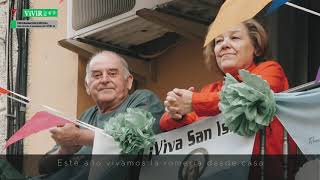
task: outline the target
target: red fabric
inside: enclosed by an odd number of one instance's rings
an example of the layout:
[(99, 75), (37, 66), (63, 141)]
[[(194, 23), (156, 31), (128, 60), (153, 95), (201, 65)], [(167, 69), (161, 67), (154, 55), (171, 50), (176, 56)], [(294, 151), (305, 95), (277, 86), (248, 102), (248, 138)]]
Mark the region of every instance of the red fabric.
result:
[[(217, 81), (217, 82), (207, 85), (199, 92), (194, 92), (192, 98), (192, 105), (194, 112), (187, 114), (182, 120), (178, 122), (170, 118), (167, 112), (163, 115), (160, 121), (160, 127), (162, 131), (167, 131), (192, 123), (199, 120), (204, 119), (198, 117), (209, 116), (213, 116), (219, 114), (220, 112), (218, 105), (219, 101), (220, 101), (219, 96), (223, 85), (223, 81)], [(289, 89), (288, 81), (282, 68), (277, 62), (273, 61), (266, 61), (258, 65), (252, 64), (247, 70), (254, 74), (259, 75), (265, 80), (267, 81), (271, 88), (275, 93), (283, 91)], [(266, 130), (266, 154), (272, 155), (277, 154), (283, 154), (283, 127), (277, 118), (275, 117), (272, 122)], [(257, 133), (253, 150), (253, 154), (259, 154), (260, 148), (260, 135), (261, 134)], [(289, 154), (296, 154), (296, 146), (291, 137), (289, 137), (290, 150)], [(236, 78), (239, 79), (239, 75), (235, 75)]]
[(12, 15), (15, 16), (16, 11), (15, 7), (13, 10), (12, 8)]
[(0, 87), (0, 95), (5, 94), (7, 94), (11, 92), (5, 89)]
[(23, 127), (19, 129), (16, 133), (12, 135), (6, 143), (5, 148), (6, 148), (12, 144), (33, 134), (40, 131), (53, 127), (60, 125), (64, 125), (68, 123), (72, 123), (70, 121), (57, 116), (44, 111), (39, 111), (41, 112), (38, 112), (27, 121)]

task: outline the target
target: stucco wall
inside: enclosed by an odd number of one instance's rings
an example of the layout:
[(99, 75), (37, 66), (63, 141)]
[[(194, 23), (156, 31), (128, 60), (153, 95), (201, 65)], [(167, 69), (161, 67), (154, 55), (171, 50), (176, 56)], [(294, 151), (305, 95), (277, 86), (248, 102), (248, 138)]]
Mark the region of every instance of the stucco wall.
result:
[[(7, 3), (0, 5), (0, 87), (6, 87), (6, 71), (5, 66), (6, 68), (5, 61), (5, 42), (6, 22), (6, 15)], [(4, 97), (0, 97), (0, 145), (3, 145), (6, 137), (6, 127), (7, 125), (5, 116), (6, 110), (6, 100)], [(0, 3), (2, 2), (4, 1), (0, 1)]]
[[(77, 93), (77, 74), (78, 64), (77, 55), (57, 45), (58, 41), (66, 38), (66, 23), (67, 2), (65, 1), (61, 4), (56, 0), (44, 1), (35, 0), (31, 1), (31, 8), (58, 8), (58, 28), (54, 29), (31, 29), (30, 36), (29, 66), (28, 89), (28, 96), (32, 99), (34, 104), (43, 104), (58, 109), (66, 115), (72, 117), (76, 115)], [(31, 136), (25, 140), (25, 154), (43, 154), (49, 150), (54, 145), (54, 141), (50, 138), (50, 134), (48, 131), (44, 131)], [(38, 106), (32, 106), (27, 109), (27, 117), (29, 117), (39, 110), (43, 110)], [(55, 18), (46, 18), (49, 19), (57, 19)]]

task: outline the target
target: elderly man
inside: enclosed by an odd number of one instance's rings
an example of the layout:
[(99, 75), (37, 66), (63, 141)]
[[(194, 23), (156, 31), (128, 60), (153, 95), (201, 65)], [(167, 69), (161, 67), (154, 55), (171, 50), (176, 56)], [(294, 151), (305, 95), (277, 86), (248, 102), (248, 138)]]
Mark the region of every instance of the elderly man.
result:
[[(87, 93), (92, 97), (96, 105), (90, 108), (81, 115), (80, 120), (100, 128), (103, 128), (105, 122), (119, 113), (125, 112), (127, 108), (142, 108), (150, 112), (156, 118), (156, 122), (154, 126), (155, 133), (160, 132), (159, 127), (159, 120), (164, 111), (164, 108), (157, 96), (149, 90), (137, 90), (129, 95), (129, 90), (131, 89), (133, 81), (133, 76), (130, 74), (127, 62), (120, 56), (115, 53), (108, 51), (104, 51), (93, 56), (87, 65), (85, 83)], [(52, 152), (63, 155), (70, 154), (91, 154), (94, 137), (94, 132), (90, 130), (78, 127), (72, 124), (68, 124), (64, 126), (55, 128), (51, 130), (52, 138), (56, 141), (57, 145)], [(79, 167), (73, 168), (67, 167), (69, 168), (63, 168), (53, 175), (48, 179), (73, 179), (87, 179), (87, 170), (80, 170)], [(52, 171), (45, 167), (48, 163), (49, 155), (40, 162), (40, 171), (45, 172)]]

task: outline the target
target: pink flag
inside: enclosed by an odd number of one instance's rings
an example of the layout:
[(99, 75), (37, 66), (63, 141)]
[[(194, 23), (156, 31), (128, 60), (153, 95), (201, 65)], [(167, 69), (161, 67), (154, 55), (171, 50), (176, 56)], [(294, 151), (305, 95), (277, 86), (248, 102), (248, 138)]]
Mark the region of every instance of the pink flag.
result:
[(0, 95), (5, 94), (7, 94), (11, 92), (5, 89), (0, 87)]
[(22, 128), (21, 128), (7, 140), (5, 147), (6, 148), (17, 141), (29, 136), (30, 135), (46, 129), (60, 125), (64, 125), (68, 123), (72, 123), (70, 121), (44, 111), (39, 111), (41, 112), (38, 112), (28, 120)]

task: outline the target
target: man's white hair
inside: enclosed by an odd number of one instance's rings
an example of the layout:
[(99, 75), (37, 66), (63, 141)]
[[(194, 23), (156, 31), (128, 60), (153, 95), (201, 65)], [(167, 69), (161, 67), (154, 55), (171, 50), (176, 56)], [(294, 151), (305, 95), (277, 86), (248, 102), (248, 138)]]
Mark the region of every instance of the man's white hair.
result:
[(91, 58), (87, 64), (86, 69), (86, 71), (85, 82), (88, 83), (90, 78), (91, 74), (90, 66), (92, 61), (96, 58), (102, 56), (104, 56), (106, 60), (112, 56), (119, 59), (121, 63), (123, 70), (123, 75), (125, 78), (126, 79), (129, 77), (130, 73), (128, 64), (125, 59), (116, 53), (110, 51), (106, 51), (106, 50), (98, 53), (91, 57)]

